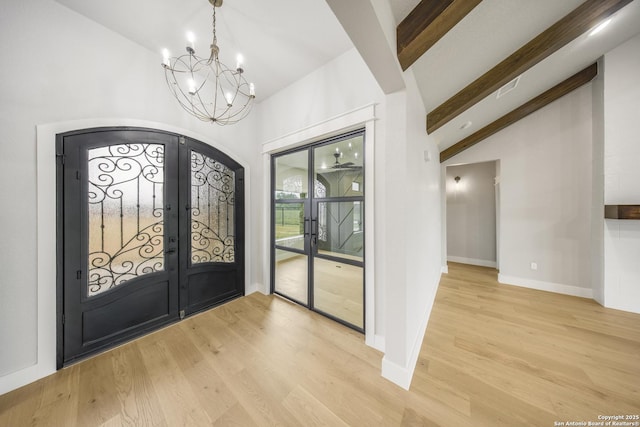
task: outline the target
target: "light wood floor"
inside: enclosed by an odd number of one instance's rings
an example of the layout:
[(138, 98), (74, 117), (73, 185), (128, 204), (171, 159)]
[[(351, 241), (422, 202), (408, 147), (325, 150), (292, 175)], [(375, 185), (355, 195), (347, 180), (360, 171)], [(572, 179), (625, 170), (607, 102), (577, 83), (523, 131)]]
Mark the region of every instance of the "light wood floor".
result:
[(592, 301), (496, 284), (496, 270), (450, 264), (450, 274), (443, 276), (410, 390), (406, 392), (380, 377), (381, 354), (364, 345), (362, 335), (305, 309), (277, 297), (254, 294), (209, 311), (61, 371), (35, 383), (0, 397), (0, 426), (146, 426), (218, 425), (225, 426), (283, 425), (288, 426), (554, 426), (554, 421), (597, 421), (597, 415), (640, 414), (640, 315), (604, 309)]

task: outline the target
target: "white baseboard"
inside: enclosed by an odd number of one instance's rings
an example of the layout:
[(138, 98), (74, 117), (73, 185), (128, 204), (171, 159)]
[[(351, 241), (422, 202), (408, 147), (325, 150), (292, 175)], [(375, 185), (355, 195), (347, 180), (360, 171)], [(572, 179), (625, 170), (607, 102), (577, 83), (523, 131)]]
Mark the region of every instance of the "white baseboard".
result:
[(395, 363), (390, 361), (385, 357), (383, 357), (382, 362), (382, 376), (392, 382), (406, 390), (409, 390), (413, 373), (413, 370), (410, 371), (407, 367), (399, 365)]
[(447, 260), (453, 262), (474, 265), (479, 266), (496, 268), (497, 264), (496, 261), (485, 260), (479, 259), (462, 257), (452, 256), (447, 256)]
[(589, 288), (583, 288), (574, 286), (523, 278), (498, 274), (498, 282), (500, 283), (512, 285), (545, 291), (568, 295), (586, 298), (593, 298), (593, 291)]
[(616, 295), (615, 297), (611, 298), (605, 298), (605, 302), (604, 307), (622, 311), (638, 314), (640, 314), (640, 306), (633, 298), (626, 300)]
[(54, 373), (55, 371), (55, 366), (45, 366), (51, 364), (45, 364), (41, 363), (25, 368), (13, 373), (0, 377), (0, 395), (4, 394), (40, 379)]
[(448, 274), (449, 270), (448, 272), (448, 265), (446, 265), (441, 267), (441, 274)]

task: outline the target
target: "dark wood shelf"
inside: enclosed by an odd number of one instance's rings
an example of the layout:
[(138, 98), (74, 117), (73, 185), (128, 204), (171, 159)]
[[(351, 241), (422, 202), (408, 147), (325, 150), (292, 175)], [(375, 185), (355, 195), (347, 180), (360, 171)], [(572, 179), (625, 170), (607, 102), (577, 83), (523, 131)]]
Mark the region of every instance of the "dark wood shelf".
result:
[(605, 219), (621, 219), (640, 220), (640, 205), (605, 205)]

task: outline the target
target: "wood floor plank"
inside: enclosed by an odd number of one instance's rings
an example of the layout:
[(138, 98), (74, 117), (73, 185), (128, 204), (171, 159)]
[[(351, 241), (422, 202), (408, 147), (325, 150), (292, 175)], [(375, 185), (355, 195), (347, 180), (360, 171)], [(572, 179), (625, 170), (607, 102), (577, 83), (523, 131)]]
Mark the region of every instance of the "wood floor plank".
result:
[(161, 410), (167, 425), (172, 426), (203, 425), (210, 425), (212, 421), (200, 405), (190, 383), (182, 373), (170, 350), (165, 342), (156, 334), (153, 339), (146, 339), (136, 342), (145, 361), (151, 382), (155, 388)]
[(167, 332), (167, 342), (168, 348), (190, 386), (200, 406), (207, 414), (210, 420), (214, 421), (220, 418), (237, 403), (237, 401), (221, 377), (216, 372), (213, 366), (215, 362), (213, 355), (205, 356), (188, 334), (187, 326), (181, 323), (180, 328), (174, 328)]
[(261, 426), (296, 426), (297, 424), (291, 413), (282, 404), (259, 385), (250, 372), (244, 370), (233, 375), (225, 376), (230, 388), (238, 400), (252, 419), (252, 425)]
[(162, 409), (159, 404), (155, 389), (152, 384), (145, 366), (145, 362), (136, 345), (129, 349), (118, 348), (111, 352), (111, 356), (115, 393), (120, 403), (119, 421), (121, 426), (164, 426), (167, 422), (161, 417)]
[(249, 426), (254, 424), (254, 423), (250, 416), (241, 404), (238, 403), (232, 406), (223, 416), (219, 418), (214, 422), (213, 426), (224, 427), (244, 427)]
[(410, 408), (406, 408), (403, 414), (403, 417), (400, 425), (403, 427), (438, 427), (441, 425), (434, 422), (425, 417), (421, 416), (414, 410)]
[(120, 427), (124, 425), (125, 425), (124, 421), (122, 418), (121, 414), (117, 414), (117, 415), (100, 425), (100, 427)]
[(188, 324), (190, 328), (190, 335), (192, 340), (202, 353), (206, 355), (211, 361), (216, 370), (222, 369), (231, 372), (240, 372), (243, 368), (243, 364), (233, 353), (231, 348), (227, 343), (234, 339), (230, 335), (222, 322), (207, 313), (190, 318)]
[(298, 386), (284, 399), (283, 404), (293, 415), (301, 425), (310, 426), (345, 426), (349, 426), (345, 422), (325, 406), (310, 393), (300, 386)]
[(426, 371), (419, 370), (415, 373), (416, 379), (411, 386), (413, 390), (449, 406), (452, 409), (467, 417), (471, 416), (471, 396), (445, 381), (426, 375)]
[(81, 362), (82, 366), (77, 394), (78, 416), (76, 421), (78, 426), (91, 426), (100, 425), (115, 417), (120, 415), (121, 407), (115, 392), (116, 388), (116, 384), (113, 376), (111, 354), (105, 353)]
[(76, 425), (76, 416), (78, 408), (78, 400), (76, 395), (79, 383), (79, 371), (75, 365), (70, 368), (63, 370), (59, 376), (50, 376), (44, 379), (42, 394), (42, 398), (38, 407), (33, 413), (33, 424), (64, 425), (71, 427)]

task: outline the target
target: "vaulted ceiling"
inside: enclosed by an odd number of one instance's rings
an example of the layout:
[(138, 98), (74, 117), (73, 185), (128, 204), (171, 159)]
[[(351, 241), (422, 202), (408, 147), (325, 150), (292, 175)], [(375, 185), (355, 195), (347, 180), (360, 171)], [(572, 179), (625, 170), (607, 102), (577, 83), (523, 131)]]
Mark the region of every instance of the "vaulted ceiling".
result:
[[(236, 64), (236, 54), (241, 53), (245, 61), (245, 77), (255, 83), (258, 100), (265, 99), (353, 47), (347, 35), (323, 0), (225, 0), (216, 13), (217, 38), (222, 62), (231, 66)], [(158, 58), (158, 70), (161, 74), (162, 48), (168, 49), (172, 56), (183, 54), (187, 45), (186, 32), (192, 32), (196, 35), (195, 46), (196, 52), (202, 56), (207, 56), (212, 37), (212, 8), (208, 0), (54, 0), (61, 4), (157, 54)]]
[[(370, 68), (386, 63), (395, 63), (398, 75), (402, 73), (400, 65), (414, 74), (427, 112), (434, 113), (453, 98), (460, 92), (558, 22), (586, 3), (600, 4), (606, 9), (594, 22), (612, 13), (613, 21), (598, 34), (590, 37), (584, 26), (563, 45), (536, 64), (532, 62), (514, 72), (517, 61), (506, 62), (501, 74), (503, 81), (520, 76), (516, 88), (498, 99), (496, 78), (481, 81), (474, 92), (463, 96), (473, 98), (469, 108), (455, 108), (443, 119), (424, 121), (443, 152), (494, 122), (506, 123), (505, 116), (587, 68), (606, 52), (640, 32), (640, 0), (582, 0), (392, 0), (388, 2), (369, 0), (226, 0), (217, 17), (222, 62), (233, 64), (238, 51), (244, 55), (246, 76), (256, 84), (258, 100), (266, 98), (355, 46), (378, 56), (377, 63), (367, 62)], [(157, 54), (159, 73), (162, 48), (168, 48), (172, 54), (182, 53), (186, 44), (185, 33), (190, 30), (196, 34), (196, 51), (207, 51), (211, 37), (211, 7), (207, 0), (54, 0), (59, 3), (114, 31)], [(365, 26), (365, 14), (382, 4), (390, 9), (390, 22), (380, 22), (381, 26), (401, 27), (404, 20), (413, 15), (414, 22), (407, 40), (429, 48), (425, 51), (411, 51), (415, 58), (405, 58), (392, 50), (386, 55), (381, 48), (382, 38)], [(378, 79), (383, 89), (394, 90), (402, 82), (392, 72)], [(543, 39), (536, 45), (543, 50), (554, 41)], [(342, 19), (344, 14), (353, 15), (351, 21)], [(560, 30), (553, 38), (565, 35), (565, 30)], [(527, 49), (520, 57), (531, 52)]]
[[(560, 95), (564, 92), (556, 87), (564, 82), (575, 87), (576, 81), (587, 82), (588, 67), (607, 51), (640, 32), (640, 2), (627, 0), (538, 0), (534, 1), (494, 0), (426, 0), (420, 1), (392, 0), (394, 15), (398, 22), (398, 58), (404, 69), (411, 68), (416, 78), (428, 113), (425, 125), (429, 133), (437, 140), (444, 159), (469, 146), (472, 139), (490, 134), (488, 127), (493, 126), (495, 131), (531, 111), (532, 105), (543, 106), (540, 96), (550, 103), (549, 94)], [(519, 76), (515, 89), (498, 98), (498, 90), (505, 84)], [(590, 30), (609, 17), (613, 18), (609, 25), (597, 34), (590, 36)], [(426, 51), (419, 50), (420, 43), (429, 45)], [(571, 78), (584, 69), (581, 77)], [(433, 43), (434, 33), (440, 33)], [(512, 114), (520, 107), (520, 114)], [(421, 23), (422, 29), (414, 28)]]

